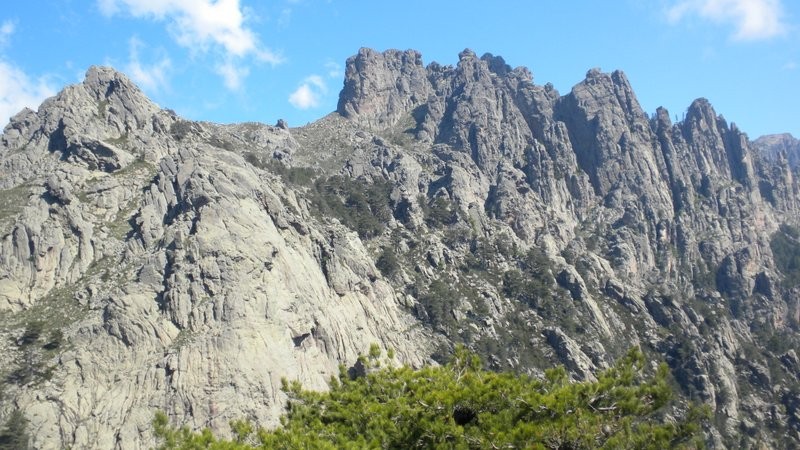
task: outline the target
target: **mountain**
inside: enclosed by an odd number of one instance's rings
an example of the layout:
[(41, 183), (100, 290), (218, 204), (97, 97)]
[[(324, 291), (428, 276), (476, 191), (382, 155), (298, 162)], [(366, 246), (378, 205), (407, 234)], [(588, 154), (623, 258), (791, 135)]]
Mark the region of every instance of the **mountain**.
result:
[(780, 134), (762, 136), (758, 138), (753, 142), (754, 146), (762, 151), (768, 158), (777, 159), (782, 157), (787, 159), (789, 164), (792, 168), (796, 168), (800, 162), (800, 140), (796, 139), (790, 134), (786, 133)]
[(800, 194), (795, 172), (785, 159), (766, 158), (735, 125), (727, 123), (704, 98), (692, 102), (683, 121), (673, 124), (664, 108), (650, 116), (643, 111), (624, 73), (593, 70), (567, 94), (534, 83), (530, 70), (509, 67), (501, 57), (464, 50), (456, 66), (425, 65), (419, 52), (361, 50), (348, 61), (337, 111), (303, 128), (253, 123), (226, 125), (188, 121), (152, 103), (123, 75), (109, 68), (91, 67), (84, 82), (67, 88), (34, 110), (22, 110), (6, 127), (0, 140), (0, 359), (3, 377), (0, 419), (24, 418), (34, 448), (142, 448), (154, 445), (150, 420), (161, 409), (175, 422), (225, 432), (229, 420), (243, 418), (274, 426), (285, 401), (279, 382), (284, 377), (321, 390), (340, 365), (358, 374), (358, 357), (375, 344), (392, 351), (397, 362), (416, 366), (442, 362), (459, 342), (481, 355), (489, 368), (536, 374), (563, 363), (574, 379), (586, 380), (638, 345), (653, 362), (667, 361), (682, 397), (670, 407), (678, 414), (690, 400), (709, 404), (715, 415), (704, 433), (714, 448), (760, 446), (782, 448), (800, 445), (800, 362), (796, 353), (800, 315)]

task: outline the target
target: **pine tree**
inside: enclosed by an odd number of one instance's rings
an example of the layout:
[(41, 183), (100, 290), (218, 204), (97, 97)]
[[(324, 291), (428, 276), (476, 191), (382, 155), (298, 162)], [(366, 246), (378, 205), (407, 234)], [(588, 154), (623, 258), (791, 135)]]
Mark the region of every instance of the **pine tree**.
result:
[(650, 374), (645, 356), (637, 349), (632, 350), (613, 367), (599, 374), (595, 382), (571, 383), (564, 367), (547, 370), (544, 379), (483, 370), (478, 357), (460, 347), (448, 365), (416, 370), (384, 364), (379, 368), (380, 353), (375, 346), (364, 359), (371, 368), (363, 377), (351, 378), (344, 369), (339, 377), (332, 379), (330, 392), (307, 391), (297, 382), (284, 381), (283, 388), (289, 397), (288, 410), (277, 430), (256, 429), (246, 422), (231, 423), (236, 437), (233, 441), (217, 440), (208, 429), (198, 433), (168, 427), (166, 415), (159, 414), (154, 422), (157, 436), (163, 441), (162, 449), (253, 449), (299, 449), (312, 448), (329, 449), (368, 448), (383, 449), (430, 448), (465, 449), (504, 448), (577, 449), (612, 448), (690, 448), (702, 445), (698, 439), (699, 425), (707, 414), (704, 409), (690, 409), (681, 420), (666, 421), (661, 411), (671, 398), (672, 393), (667, 381), (668, 371), (664, 364)]

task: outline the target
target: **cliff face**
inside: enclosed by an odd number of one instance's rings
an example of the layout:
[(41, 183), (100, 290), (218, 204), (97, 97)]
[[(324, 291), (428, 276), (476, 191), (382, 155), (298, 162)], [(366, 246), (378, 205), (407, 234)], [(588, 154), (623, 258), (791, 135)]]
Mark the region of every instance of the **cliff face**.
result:
[(426, 343), (408, 315), (401, 311), (394, 290), (378, 276), (364, 245), (340, 225), (310, 223), (308, 206), (274, 176), (250, 165), (230, 146), (272, 154), (273, 150), (289, 151), (296, 144), (287, 130), (254, 124), (229, 127), (186, 122), (152, 104), (123, 75), (104, 68), (91, 68), (85, 80), (44, 103), (37, 112), (23, 110), (4, 131), (1, 154), (4, 207), (0, 273), (0, 307), (3, 311), (4, 415), (18, 407), (28, 418), (35, 448), (145, 448), (151, 445), (148, 424), (156, 407), (196, 427), (225, 427), (231, 418), (248, 417), (274, 424), (284, 404), (279, 382), (282, 376), (322, 388), (341, 363), (351, 364), (375, 342), (394, 348), (400, 360), (419, 364), (426, 353)]
[(792, 168), (796, 168), (800, 162), (800, 140), (796, 139), (789, 133), (761, 136), (753, 142), (754, 146), (762, 152), (768, 158), (774, 160), (786, 159), (788, 163)]
[(399, 361), (417, 365), (445, 356), (456, 342), (470, 346), (493, 368), (536, 373), (553, 364), (565, 364), (575, 378), (589, 378), (635, 344), (655, 359), (669, 362), (683, 399), (707, 402), (716, 414), (706, 436), (713, 447), (736, 447), (760, 443), (778, 448), (800, 443), (798, 323), (798, 186), (789, 164), (754, 151), (745, 135), (718, 116), (706, 99), (695, 100), (682, 123), (673, 124), (663, 108), (650, 117), (642, 110), (624, 73), (592, 71), (563, 97), (550, 85), (536, 86), (528, 69), (508, 67), (501, 57), (461, 52), (457, 66), (423, 65), (420, 53), (363, 49), (349, 60), (337, 112), (301, 129), (251, 124), (225, 126), (185, 121), (151, 103), (124, 76), (109, 69), (91, 68), (85, 81), (46, 101), (37, 112), (23, 110), (4, 130), (0, 152), (0, 294), (3, 382), (1, 416), (22, 410), (36, 447), (138, 448), (152, 445), (148, 423), (157, 408), (183, 423), (224, 429), (229, 419), (247, 417), (273, 425), (283, 403), (278, 381), (283, 376), (321, 389), (340, 364), (351, 367), (372, 342), (394, 349)]

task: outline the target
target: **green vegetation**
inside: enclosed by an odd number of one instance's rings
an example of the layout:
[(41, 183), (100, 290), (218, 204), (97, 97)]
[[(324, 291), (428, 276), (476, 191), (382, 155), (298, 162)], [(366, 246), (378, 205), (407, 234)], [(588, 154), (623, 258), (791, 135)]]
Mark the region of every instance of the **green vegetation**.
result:
[(708, 267), (708, 265), (699, 263), (691, 267), (686, 273), (693, 273), (693, 282), (694, 286), (705, 289), (710, 292), (719, 291), (716, 282), (716, 276), (718, 268), (712, 267)]
[(458, 221), (459, 215), (458, 209), (450, 200), (443, 197), (437, 197), (428, 202), (424, 196), (420, 196), (419, 203), (422, 206), (426, 225), (432, 228), (440, 227), (454, 224)]
[(227, 140), (221, 139), (216, 136), (212, 136), (206, 141), (211, 145), (215, 147), (223, 149), (227, 151), (235, 151), (235, 145), (231, 142)]
[(8, 189), (0, 190), (0, 235), (5, 232), (11, 230), (5, 230), (12, 222), (25, 206), (30, 195), (30, 187), (26, 185), (21, 185)]
[(425, 322), (429, 323), (438, 331), (446, 333), (455, 329), (458, 325), (452, 313), (453, 309), (457, 307), (459, 297), (450, 283), (439, 280), (433, 280), (429, 286), (426, 292), (419, 296), (419, 303), (424, 308), (425, 314)]
[(539, 280), (530, 280), (526, 279), (522, 272), (516, 269), (507, 270), (503, 275), (503, 292), (507, 297), (515, 299), (531, 306), (535, 306), (538, 302), (540, 295), (537, 293), (540, 285)]
[(533, 247), (518, 262), (519, 269), (513, 269), (506, 271), (503, 275), (503, 291), (506, 296), (519, 301), (532, 307), (538, 307), (553, 296), (552, 286), (554, 279), (552, 272), (552, 263), (540, 249)]
[(28, 421), (19, 410), (14, 410), (7, 420), (4, 426), (0, 431), (0, 450), (16, 450), (28, 448), (29, 440), (29, 436), (27, 430)]
[(400, 118), (396, 124), (388, 130), (386, 130), (385, 138), (393, 145), (403, 147), (408, 147), (413, 146), (416, 140), (414, 134), (415, 129), (417, 126), (417, 122), (412, 112), (407, 114)]
[(32, 306), (22, 311), (6, 314), (0, 321), (0, 332), (4, 334), (14, 336), (10, 350), (13, 354), (12, 363), (0, 368), (0, 392), (13, 385), (21, 386), (31, 384), (35, 385), (51, 379), (57, 366), (55, 362), (56, 357), (69, 343), (64, 332), (68, 327), (86, 317), (88, 310), (77, 302), (74, 296), (79, 284), (71, 284), (52, 289)]
[(157, 167), (146, 160), (143, 154), (139, 154), (135, 160), (122, 169), (113, 172), (113, 176), (118, 177), (126, 176), (148, 178), (154, 176), (157, 171)]
[(172, 123), (170, 127), (170, 133), (175, 139), (179, 141), (191, 134), (194, 129), (194, 124), (190, 121), (178, 120)]
[(26, 328), (22, 335), (17, 341), (18, 346), (23, 347), (29, 346), (37, 341), (42, 334), (45, 327), (45, 323), (40, 320), (33, 320), (27, 324)]
[(264, 153), (248, 152), (243, 155), (247, 162), (256, 167), (267, 170), (280, 176), (283, 181), (298, 186), (310, 186), (317, 173), (314, 169), (307, 167), (288, 167), (282, 163), (273, 159)]
[(129, 141), (129, 136), (128, 132), (126, 132), (120, 136), (116, 138), (111, 138), (107, 139), (108, 142), (118, 147), (127, 147), (127, 145)]
[[(280, 176), (284, 182), (299, 186), (305, 186), (311, 188), (308, 196), (314, 207), (313, 212), (320, 218), (335, 217), (344, 225), (357, 232), (362, 239), (374, 238), (384, 231), (393, 214), (390, 196), (393, 187), (390, 182), (381, 180), (370, 182), (339, 175), (318, 177), (315, 169), (304, 167), (288, 167), (279, 162), (250, 151), (244, 155), (246, 161), (255, 166), (272, 172)], [(383, 268), (392, 270), (389, 264)]]
[[(503, 327), (496, 327), (497, 335), (493, 338), (488, 337), (480, 340), (477, 347), (481, 354), (490, 354), (496, 357), (493, 361), (496, 368), (541, 366), (550, 359), (541, 350), (531, 343), (531, 321), (541, 321), (558, 324), (563, 330), (574, 335), (585, 333), (584, 322), (580, 318), (580, 303), (573, 301), (567, 288), (556, 283), (554, 274), (555, 266), (543, 250), (537, 247), (532, 247), (525, 252), (512, 257), (517, 266), (501, 273), (497, 284), (502, 286), (502, 295), (513, 301), (512, 308), (502, 319)], [(515, 366), (509, 366), (508, 361), (516, 361)]]
[(176, 350), (180, 349), (189, 344), (193, 342), (196, 337), (197, 333), (191, 330), (187, 329), (182, 329), (173, 341), (171, 342), (170, 347), (171, 350)]
[(55, 350), (61, 347), (64, 341), (64, 336), (63, 332), (59, 329), (53, 329), (48, 333), (48, 337), (42, 346), (43, 349), (48, 350)]
[(97, 114), (101, 119), (105, 119), (107, 115), (107, 110), (109, 103), (107, 100), (102, 100), (97, 103)]
[[(502, 254), (502, 250), (498, 246), (496, 242), (494, 246), (487, 238), (482, 237), (469, 239), (469, 251), (465, 255), (464, 262), (461, 268), (463, 271), (481, 274), (485, 274), (491, 272), (492, 267), (499, 258), (497, 257)], [(453, 248), (459, 244), (458, 236), (463, 241), (465, 234), (462, 230), (453, 229), (453, 238), (445, 234), (445, 242), (448, 247)]]
[(46, 359), (54, 351), (60, 348), (64, 340), (63, 332), (57, 328), (48, 328), (46, 323), (42, 320), (35, 319), (27, 322), (21, 336), (14, 341), (20, 353), (19, 364), (7, 372), (0, 383), (8, 383), (20, 385), (51, 379), (54, 368), (48, 365)]
[[(450, 342), (464, 344), (478, 353), (486, 362), (486, 367), (495, 370), (521, 370), (525, 368), (546, 366), (553, 360), (531, 334), (532, 323), (544, 320), (557, 323), (568, 332), (585, 333), (578, 310), (580, 305), (570, 299), (568, 291), (558, 286), (555, 281), (553, 264), (544, 252), (536, 247), (522, 252), (505, 234), (493, 239), (470, 235), (470, 229), (459, 223), (445, 229), (443, 235), (448, 248), (464, 252), (464, 260), (454, 260), (459, 272), (454, 273), (447, 268), (448, 261), (442, 260), (435, 279), (431, 280), (419, 272), (409, 273), (415, 277), (414, 283), (405, 287), (405, 292), (418, 300), (413, 312), (424, 323), (445, 336)], [(501, 294), (513, 301), (507, 304), (512, 309), (491, 312), (492, 298), (486, 286), (499, 287)], [(405, 261), (426, 258), (425, 250), (416, 246), (416, 250), (402, 256)], [(436, 361), (445, 361), (453, 348), (445, 346), (432, 355)]]
[(298, 382), (284, 382), (283, 389), (289, 395), (288, 414), (281, 419), (282, 427), (273, 431), (258, 429), (246, 421), (231, 421), (234, 440), (218, 440), (208, 429), (195, 434), (187, 428), (172, 428), (163, 412), (156, 415), (154, 427), (162, 449), (298, 449), (429, 448), (459, 449), (524, 448), (544, 449), (645, 448), (689, 448), (703, 446), (698, 437), (700, 425), (708, 416), (707, 410), (692, 408), (682, 419), (665, 421), (661, 412), (671, 399), (665, 364), (654, 371), (645, 370), (649, 365), (641, 351), (633, 349), (612, 368), (599, 374), (596, 382), (571, 383), (564, 368), (549, 369), (544, 379), (481, 370), (480, 359), (459, 347), (449, 365), (413, 370), (408, 367), (379, 367), (379, 350), (371, 349), (369, 358), (362, 359), (370, 368), (365, 376), (350, 378), (343, 368), (339, 378), (331, 380), (331, 391), (322, 393), (305, 391)]
[(531, 331), (533, 322), (538, 320), (528, 307), (522, 304), (518, 304), (497, 320), (497, 326), (493, 327), (496, 335), (482, 334), (472, 346), (479, 355), (486, 355), (487, 368), (494, 370), (506, 370), (516, 372), (529, 368), (540, 367), (546, 367), (552, 364), (552, 355), (544, 348), (538, 345), (534, 345)]
[(797, 286), (800, 282), (800, 231), (795, 227), (785, 224), (780, 226), (779, 230), (771, 236), (770, 246), (773, 253), (775, 262), (778, 268), (784, 275), (784, 284), (789, 288)]
[[(408, 290), (418, 301), (414, 313), (423, 322), (444, 335), (453, 343), (461, 343), (473, 347), (480, 333), (480, 329), (486, 325), (485, 321), (490, 314), (487, 299), (482, 293), (481, 287), (483, 283), (476, 281), (477, 277), (470, 275), (466, 276), (455, 284), (451, 276), (442, 272), (440, 278), (432, 280), (427, 286), (423, 288), (425, 281), (418, 274), (416, 284)], [(452, 352), (452, 348), (443, 349), (435, 360), (441, 362), (446, 361)]]
[(311, 197), (316, 212), (322, 217), (330, 216), (338, 219), (347, 227), (357, 232), (362, 239), (367, 239), (375, 237), (381, 234), (392, 217), (390, 198), (392, 187), (391, 183), (386, 181), (376, 181), (372, 183), (343, 176), (333, 176), (326, 178), (320, 178), (315, 181)]
[(400, 269), (400, 264), (394, 250), (387, 246), (381, 248), (381, 252), (376, 261), (376, 266), (385, 277), (391, 277), (397, 273)]
[(108, 227), (110, 236), (115, 239), (124, 241), (126, 239), (133, 229), (131, 219), (138, 210), (140, 206), (134, 201), (130, 201), (116, 214), (115, 219), (106, 224)]

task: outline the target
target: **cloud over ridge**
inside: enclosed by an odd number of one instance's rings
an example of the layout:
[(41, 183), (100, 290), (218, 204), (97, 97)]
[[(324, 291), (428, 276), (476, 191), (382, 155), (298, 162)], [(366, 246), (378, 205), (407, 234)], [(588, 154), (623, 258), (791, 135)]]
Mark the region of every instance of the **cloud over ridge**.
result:
[(310, 75), (304, 79), (300, 86), (289, 96), (289, 103), (296, 108), (303, 110), (317, 107), (320, 105), (321, 99), (328, 91), (327, 86), (322, 77), (318, 75)]
[[(29, 76), (18, 66), (7, 60), (4, 54), (0, 53), (0, 128), (4, 127), (10, 118), (26, 107), (34, 108), (46, 98), (55, 94), (55, 90), (44, 78), (34, 79)], [(16, 28), (15, 23), (11, 21), (4, 21), (0, 26), (0, 49), (8, 43)]]
[(736, 28), (732, 38), (741, 41), (751, 41), (769, 39), (783, 34), (786, 30), (783, 8), (780, 0), (681, 0), (667, 9), (667, 17), (670, 22), (677, 23), (692, 15), (715, 22), (731, 24)]
[(221, 76), (226, 87), (231, 90), (238, 90), (242, 87), (243, 79), (249, 74), (246, 59), (272, 64), (279, 64), (283, 59), (280, 55), (263, 46), (255, 32), (247, 26), (245, 13), (238, 0), (97, 0), (100, 11), (108, 17), (124, 14), (128, 14), (136, 18), (153, 20), (166, 23), (169, 31), (176, 43), (192, 52), (211, 53), (219, 60), (214, 66), (214, 72)]

